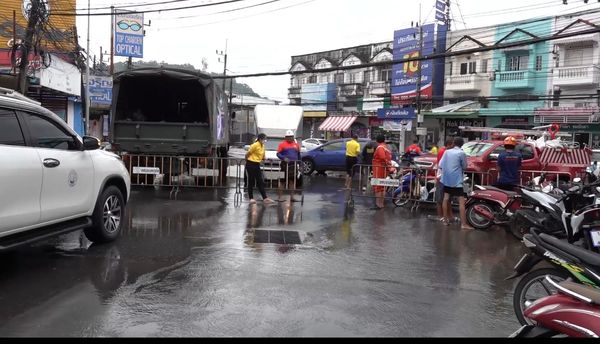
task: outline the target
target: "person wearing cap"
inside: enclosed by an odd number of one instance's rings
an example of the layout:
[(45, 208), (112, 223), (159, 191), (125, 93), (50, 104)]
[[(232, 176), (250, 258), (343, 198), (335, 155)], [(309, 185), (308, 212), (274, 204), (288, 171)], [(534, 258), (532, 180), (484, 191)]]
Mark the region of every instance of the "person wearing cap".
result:
[(266, 135), (262, 133), (257, 136), (256, 141), (251, 145), (246, 155), (246, 170), (248, 173), (248, 193), (251, 205), (257, 202), (252, 195), (255, 183), (260, 193), (265, 204), (273, 203), (274, 201), (267, 197), (265, 189), (264, 181), (260, 165), (265, 158), (265, 150), (264, 145), (266, 141)]
[(281, 170), (285, 173), (281, 180), (279, 190), (279, 198), (281, 201), (282, 188), (291, 189), (291, 200), (294, 201), (293, 196), (293, 190), (298, 189), (297, 176), (299, 167), (298, 162), (301, 161), (300, 148), (299, 144), (295, 140), (294, 130), (287, 130), (285, 136), (285, 140), (278, 145), (277, 156), (281, 161)]
[(515, 150), (517, 143), (516, 139), (511, 136), (504, 139), (504, 146), (505, 150), (499, 154), (497, 161), (497, 166), (499, 177), (495, 186), (499, 188), (511, 191), (513, 190), (515, 186), (519, 185), (520, 177), (519, 173), (522, 162), (522, 155)]
[(345, 157), (347, 177), (346, 178), (345, 188), (350, 190), (352, 178), (355, 172), (355, 167), (358, 163), (358, 157), (361, 152), (360, 148), (360, 144), (358, 141), (358, 136), (355, 132), (352, 136), (352, 139), (346, 142), (346, 152)]

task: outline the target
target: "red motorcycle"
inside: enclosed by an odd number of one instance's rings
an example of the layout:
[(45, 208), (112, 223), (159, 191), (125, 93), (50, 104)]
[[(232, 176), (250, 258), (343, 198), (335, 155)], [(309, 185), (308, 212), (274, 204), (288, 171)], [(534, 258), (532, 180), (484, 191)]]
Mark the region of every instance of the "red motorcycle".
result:
[(600, 338), (600, 292), (596, 289), (569, 281), (555, 282), (551, 277), (547, 276), (546, 281), (557, 289), (559, 293), (542, 298), (536, 301), (524, 311), (524, 315), (533, 321), (536, 325), (525, 325), (509, 337), (522, 338), (543, 337), (541, 338), (557, 337)]
[(469, 197), (466, 203), (466, 218), (470, 225), (476, 229), (485, 230), (489, 228), (493, 225), (506, 225), (510, 223), (511, 218), (516, 211), (521, 208), (522, 202), (520, 193), (513, 191), (509, 191), (490, 186), (485, 186), (475, 185), (473, 191), (469, 192)]

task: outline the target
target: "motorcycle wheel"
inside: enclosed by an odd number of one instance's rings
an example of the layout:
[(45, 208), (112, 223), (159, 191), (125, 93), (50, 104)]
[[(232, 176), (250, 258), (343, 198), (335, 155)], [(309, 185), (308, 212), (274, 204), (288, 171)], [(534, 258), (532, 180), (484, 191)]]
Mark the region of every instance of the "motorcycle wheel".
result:
[(482, 230), (487, 230), (493, 225), (493, 221), (486, 218), (481, 215), (477, 214), (475, 210), (475, 206), (479, 206), (484, 208), (488, 211), (492, 213), (496, 212), (493, 206), (483, 202), (475, 202), (469, 206), (466, 210), (466, 218), (470, 225), (477, 229)]
[(513, 296), (513, 305), (516, 316), (521, 325), (534, 325), (534, 323), (531, 319), (524, 317), (524, 310), (532, 303), (536, 300), (549, 295), (556, 293), (556, 289), (550, 285), (545, 281), (545, 277), (548, 275), (554, 280), (558, 282), (568, 279), (571, 275), (566, 271), (555, 268), (543, 268), (541, 269), (533, 270), (523, 276), (518, 283), (515, 288)]
[(402, 191), (393, 196), (392, 203), (397, 207), (403, 207), (407, 205), (409, 203), (410, 199), (410, 195), (408, 192)]

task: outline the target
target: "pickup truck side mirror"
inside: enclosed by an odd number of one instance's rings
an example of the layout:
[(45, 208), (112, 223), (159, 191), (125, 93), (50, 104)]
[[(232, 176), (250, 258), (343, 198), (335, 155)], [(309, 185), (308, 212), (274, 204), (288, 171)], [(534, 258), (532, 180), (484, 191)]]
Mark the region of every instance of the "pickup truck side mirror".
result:
[(491, 153), (489, 156), (489, 160), (493, 161), (497, 161), (499, 156), (499, 154), (497, 153)]
[(83, 146), (84, 150), (95, 150), (100, 148), (100, 142), (96, 137), (90, 136), (84, 136), (83, 139)]
[(248, 151), (250, 147), (250, 145), (245, 145), (244, 148), (245, 151)]

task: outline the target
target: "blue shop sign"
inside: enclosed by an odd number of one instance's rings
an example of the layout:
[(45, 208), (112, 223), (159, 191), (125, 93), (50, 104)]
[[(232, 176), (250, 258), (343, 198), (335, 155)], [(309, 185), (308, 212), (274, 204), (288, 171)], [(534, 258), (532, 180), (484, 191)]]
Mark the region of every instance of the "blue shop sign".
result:
[(405, 108), (381, 108), (377, 110), (377, 115), (378, 119), (389, 120), (395, 120), (414, 119), (416, 118), (415, 109), (411, 107)]

